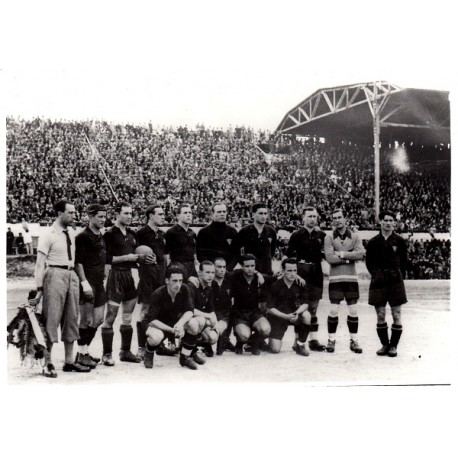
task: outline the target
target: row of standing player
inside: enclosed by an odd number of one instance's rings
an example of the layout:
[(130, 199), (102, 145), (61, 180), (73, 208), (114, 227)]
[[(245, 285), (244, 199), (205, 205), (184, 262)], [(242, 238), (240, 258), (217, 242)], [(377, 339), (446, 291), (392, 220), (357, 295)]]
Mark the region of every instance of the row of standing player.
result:
[[(282, 278), (276, 280), (272, 271), (272, 259), (276, 246), (275, 228), (267, 224), (268, 212), (266, 205), (259, 203), (252, 206), (253, 222), (238, 232), (226, 223), (227, 209), (223, 203), (214, 204), (212, 211), (212, 222), (197, 234), (191, 229), (192, 209), (188, 203), (178, 207), (177, 224), (164, 233), (160, 228), (164, 221), (164, 211), (160, 205), (150, 206), (146, 212), (148, 223), (136, 233), (129, 228), (132, 216), (131, 205), (123, 201), (116, 205), (116, 223), (101, 236), (106, 217), (105, 208), (95, 204), (88, 209), (90, 220), (88, 227), (76, 237), (76, 259), (70, 255), (75, 246), (65, 228), (74, 220), (74, 206), (62, 200), (56, 204), (56, 220), (48, 234), (39, 240), (36, 276), (38, 295), (32, 303), (42, 309), (50, 342), (44, 374), (50, 377), (57, 376), (51, 357), (52, 343), (57, 342), (57, 326), (62, 323), (62, 338), (66, 349), (64, 371), (87, 372), (101, 360), (89, 355), (88, 348), (98, 328), (102, 323), (103, 365), (112, 366), (113, 324), (121, 307), (121, 340), (120, 361), (139, 363), (144, 360), (146, 367), (152, 367), (154, 352), (165, 354), (174, 352), (162, 344), (166, 337), (180, 338), (180, 365), (193, 369), (206, 361), (197, 350), (198, 340), (205, 348), (207, 355), (212, 355), (211, 345), (219, 338), (219, 348), (223, 348), (232, 325), (237, 339), (236, 352), (243, 353), (243, 345), (250, 339), (252, 352), (259, 355), (259, 344), (270, 334), (269, 349), (274, 353), (280, 351), (282, 338), (289, 324), (294, 325), (296, 333), (295, 351), (301, 355), (309, 355), (304, 345), (308, 335), (309, 350), (334, 352), (338, 305), (344, 299), (348, 305), (347, 322), (350, 334), (350, 349), (356, 353), (363, 352), (357, 340), (358, 320), (356, 305), (359, 295), (355, 261), (364, 258), (364, 249), (358, 234), (347, 229), (344, 210), (338, 209), (333, 213), (335, 229), (328, 237), (317, 227), (318, 215), (316, 208), (307, 207), (304, 212), (304, 227), (294, 232), (290, 239), (286, 255), (296, 259), (282, 264)], [(381, 212), (381, 233), (369, 242), (366, 255), (367, 267), (372, 276), (369, 298), (377, 313), (377, 331), (383, 346), (376, 354), (395, 356), (402, 329), (400, 307), (406, 300), (403, 279), (407, 252), (404, 240), (393, 232), (394, 216), (388, 212)], [(316, 337), (318, 329), (317, 308), (323, 292), (323, 275), (321, 267), (323, 251), (331, 267), (329, 293), (332, 306), (328, 317), (328, 346), (320, 344)], [(141, 305), (140, 321), (136, 324), (140, 351), (135, 355), (131, 352), (132, 316), (138, 298), (131, 271), (138, 266), (139, 270), (138, 301)], [(224, 316), (228, 308), (218, 298), (218, 292), (228, 291), (232, 302), (232, 319)], [(385, 314), (386, 303), (390, 304), (393, 317), (392, 335), (389, 340)], [(154, 254), (145, 256), (134, 254), (139, 244), (151, 247)], [(239, 261), (243, 269), (222, 276), (223, 261), (230, 273)], [(111, 265), (105, 290), (103, 284), (105, 263)], [(70, 277), (63, 296), (62, 283), (57, 282), (62, 275)], [(262, 282), (266, 283), (274, 293), (262, 296)], [(78, 316), (78, 277), (81, 285), (80, 320)], [(79, 352), (73, 362), (73, 343), (78, 338)], [(195, 267), (197, 260), (202, 262), (198, 276)], [(230, 283), (228, 287), (221, 287), (225, 276)], [(182, 283), (189, 278), (188, 287), (182, 287)], [(214, 295), (215, 308), (209, 307)], [(206, 285), (209, 278), (214, 287)], [(305, 280), (305, 287), (297, 283)], [(43, 294), (43, 308), (39, 305)]]

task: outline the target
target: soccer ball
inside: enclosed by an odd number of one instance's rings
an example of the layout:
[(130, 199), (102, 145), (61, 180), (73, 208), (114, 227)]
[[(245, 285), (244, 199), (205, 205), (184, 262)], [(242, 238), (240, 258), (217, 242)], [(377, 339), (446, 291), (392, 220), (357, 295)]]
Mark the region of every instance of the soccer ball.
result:
[(139, 245), (135, 250), (135, 254), (139, 255), (138, 256), (138, 261), (141, 262), (145, 260), (148, 255), (152, 255), (153, 254), (153, 250), (149, 247), (145, 245)]

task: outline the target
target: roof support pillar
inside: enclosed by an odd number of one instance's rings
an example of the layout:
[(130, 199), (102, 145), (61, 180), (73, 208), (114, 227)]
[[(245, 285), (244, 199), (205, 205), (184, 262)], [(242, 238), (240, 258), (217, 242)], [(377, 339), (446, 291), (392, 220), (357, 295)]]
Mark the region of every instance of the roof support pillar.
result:
[(378, 87), (376, 81), (374, 84), (374, 93), (372, 105), (373, 122), (374, 144), (374, 167), (375, 189), (375, 215), (377, 221), (379, 216), (380, 210), (380, 113), (379, 106), (377, 98), (378, 92)]

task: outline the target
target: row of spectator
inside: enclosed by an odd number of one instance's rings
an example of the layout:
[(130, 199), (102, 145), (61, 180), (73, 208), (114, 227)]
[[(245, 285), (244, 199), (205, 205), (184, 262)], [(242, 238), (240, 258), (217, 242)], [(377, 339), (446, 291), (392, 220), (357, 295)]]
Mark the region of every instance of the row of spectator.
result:
[[(72, 201), (81, 217), (88, 203), (97, 201), (109, 205), (114, 201), (102, 168), (118, 198), (131, 202), (134, 208), (134, 222), (141, 224), (144, 210), (149, 203), (159, 201), (164, 205), (170, 223), (174, 223), (174, 206), (184, 199), (193, 204), (195, 224), (207, 223), (211, 204), (217, 200), (226, 202), (232, 223), (241, 227), (250, 221), (250, 206), (255, 201), (266, 201), (271, 209), (272, 223), (279, 229), (291, 230), (301, 224), (301, 212), (306, 205), (316, 205), (321, 215), (321, 227), (330, 228), (330, 212), (337, 205), (345, 206), (351, 224), (362, 229), (375, 229), (373, 147), (347, 142), (321, 142), (316, 139), (288, 140), (291, 154), (279, 156), (282, 161), (272, 161), (255, 146), (272, 138), (269, 133), (240, 127), (225, 129), (211, 129), (203, 127), (155, 128), (151, 126), (113, 125), (106, 122), (7, 119), (7, 220), (11, 223), (24, 219), (30, 222), (52, 221), (52, 203), (63, 196)], [(449, 151), (430, 151), (428, 163), (416, 163), (416, 156), (425, 158), (424, 149), (408, 146), (408, 169), (399, 169), (393, 160), (397, 151), (393, 148), (383, 150), (381, 169), (381, 207), (396, 211), (399, 230), (450, 232), (450, 172)]]

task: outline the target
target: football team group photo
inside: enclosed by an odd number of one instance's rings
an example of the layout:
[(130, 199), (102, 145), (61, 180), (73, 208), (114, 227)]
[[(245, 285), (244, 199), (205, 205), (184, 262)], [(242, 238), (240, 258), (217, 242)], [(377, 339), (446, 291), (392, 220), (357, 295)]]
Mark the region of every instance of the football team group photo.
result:
[[(252, 380), (278, 381), (324, 382), (364, 380), (393, 382), (427, 375), (428, 350), (431, 364), (443, 365), (428, 342), (434, 338), (423, 316), (430, 314), (431, 330), (447, 317), (450, 282), (450, 111), (447, 91), (405, 89), (384, 81), (318, 90), (287, 113), (273, 133), (239, 125), (224, 128), (122, 124), (99, 120), (79, 121), (7, 117), (7, 186), (8, 364), (10, 381), (23, 382), (62, 378), (67, 382), (121, 380), (130, 374), (137, 380), (148, 381), (152, 374), (168, 374), (188, 380), (183, 371), (210, 372), (209, 380)], [(441, 128), (425, 128), (426, 119), (412, 120), (420, 103)], [(446, 372), (436, 371), (441, 381)]]

